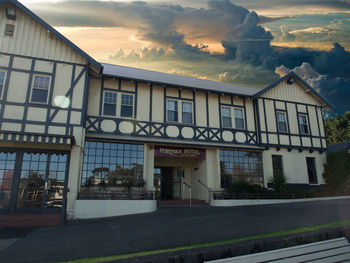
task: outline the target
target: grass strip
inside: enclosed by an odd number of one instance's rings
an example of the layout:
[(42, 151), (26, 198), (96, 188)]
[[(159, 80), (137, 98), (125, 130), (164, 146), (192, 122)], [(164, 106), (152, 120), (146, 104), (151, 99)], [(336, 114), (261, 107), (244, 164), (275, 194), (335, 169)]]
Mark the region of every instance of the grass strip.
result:
[(234, 243), (245, 241), (253, 240), (263, 238), (272, 237), (295, 234), (306, 232), (314, 231), (342, 226), (350, 225), (350, 219), (345, 220), (313, 226), (298, 228), (287, 230), (276, 231), (262, 234), (239, 238), (230, 239), (226, 240), (209, 242), (185, 246), (155, 250), (124, 254), (101, 257), (87, 258), (69, 261), (65, 261), (64, 263), (98, 263), (119, 260), (145, 256), (155, 255), (164, 253), (180, 251), (208, 247), (212, 247), (220, 245), (224, 245)]

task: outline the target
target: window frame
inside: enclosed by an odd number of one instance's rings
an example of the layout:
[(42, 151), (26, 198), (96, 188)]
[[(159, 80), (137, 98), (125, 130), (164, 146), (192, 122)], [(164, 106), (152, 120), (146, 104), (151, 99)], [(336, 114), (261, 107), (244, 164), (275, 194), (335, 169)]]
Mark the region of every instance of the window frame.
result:
[[(306, 164), (308, 179), (309, 184), (312, 185), (318, 185), (317, 171), (316, 164), (316, 158), (314, 157), (306, 157)], [(309, 164), (313, 165), (311, 166), (313, 167), (309, 167)], [(309, 162), (310, 160), (311, 162), (311, 163)], [(312, 172), (312, 174), (309, 173)]]
[[(228, 128), (240, 130), (245, 130), (246, 125), (245, 122), (245, 116), (244, 107), (231, 106), (227, 105), (221, 105), (221, 124), (222, 128)], [(224, 118), (228, 118), (230, 117), (230, 120), (231, 126), (225, 126), (224, 123)], [(224, 117), (223, 111), (224, 113), (224, 109), (229, 109), (230, 113), (230, 116), (225, 116)], [(241, 120), (243, 125), (243, 127), (237, 127), (236, 122), (237, 120)], [(242, 115), (242, 118), (238, 118), (236, 114), (236, 110), (237, 110), (241, 111)]]
[[(52, 77), (48, 75), (34, 74), (33, 77), (32, 81), (31, 90), (30, 103), (44, 104), (48, 104), (48, 101), (51, 90), (51, 85)], [(34, 87), (35, 81), (37, 77), (42, 78), (47, 78), (49, 79), (47, 87), (47, 89), (45, 89)], [(45, 91), (47, 91), (46, 98), (45, 102), (41, 101), (33, 101), (33, 95), (36, 90)]]
[[(186, 100), (171, 98), (167, 98), (166, 101), (166, 122), (172, 123), (176, 123), (189, 125), (193, 125), (194, 123), (194, 110), (193, 105), (194, 105), (192, 100)], [(176, 112), (177, 114), (177, 120), (169, 120), (169, 111)], [(191, 113), (191, 122), (184, 122), (184, 118), (183, 117), (184, 113), (188, 114)], [(170, 110), (169, 107), (169, 102), (175, 102), (176, 104), (176, 110)], [(188, 104), (190, 104), (191, 112), (184, 111), (183, 105), (187, 103)]]
[(7, 71), (5, 70), (0, 70), (0, 75), (3, 71), (4, 74), (3, 83), (0, 82), (0, 99), (4, 98), (3, 97), (4, 90), (5, 88), (7, 75)]
[[(280, 133), (287, 133), (289, 132), (288, 128), (288, 124), (287, 115), (286, 111), (278, 110), (276, 110), (276, 117), (277, 131)], [(285, 123), (286, 130), (285, 131), (281, 130), (280, 123)], [(282, 114), (284, 117), (284, 122), (279, 121), (279, 117), (278, 119), (279, 114)]]
[[(135, 98), (134, 94), (120, 92), (120, 110), (119, 117), (124, 118), (134, 118), (134, 114)], [(123, 106), (127, 107), (131, 107), (131, 116), (123, 116), (122, 113), (123, 112), (122, 109)], [(132, 103), (131, 105), (125, 104), (123, 104), (123, 96), (131, 96), (132, 98)], [(117, 101), (118, 103), (118, 99), (117, 97)], [(118, 107), (117, 108), (118, 110)]]
[[(103, 98), (102, 113), (103, 116), (116, 117), (117, 115), (117, 107), (118, 93), (113, 91), (108, 90), (104, 90), (103, 94)], [(115, 99), (115, 113), (114, 115), (110, 114), (106, 114), (105, 111), (105, 107), (106, 101), (105, 103), (106, 93), (108, 93), (115, 94), (116, 98)], [(108, 102), (106, 103), (111, 105), (114, 103), (110, 103)]]
[[(277, 172), (279, 172), (283, 175), (284, 175), (283, 158), (283, 156), (281, 155), (273, 154), (272, 156), (271, 154), (272, 166), (273, 176), (275, 176)], [(280, 166), (281, 167), (277, 167), (275, 166), (276, 162), (276, 161), (278, 161), (278, 166)], [(281, 169), (278, 169), (279, 168)]]
[[(303, 113), (298, 113), (297, 115), (298, 123), (300, 134), (305, 135), (310, 135), (310, 129), (308, 121), (308, 117), (307, 114)], [(300, 123), (300, 117), (304, 119), (302, 120), (305, 120), (305, 123)], [(307, 127), (307, 132), (304, 132), (305, 126)]]

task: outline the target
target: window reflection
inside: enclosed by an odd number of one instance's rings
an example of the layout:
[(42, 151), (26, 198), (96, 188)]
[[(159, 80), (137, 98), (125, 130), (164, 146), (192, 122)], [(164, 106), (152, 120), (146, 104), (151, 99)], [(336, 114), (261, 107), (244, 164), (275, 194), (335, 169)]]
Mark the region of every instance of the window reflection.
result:
[(262, 155), (260, 152), (242, 151), (224, 150), (220, 150), (220, 157), (221, 179), (221, 187), (226, 188), (231, 184), (235, 182), (241, 181), (245, 181), (252, 184), (256, 184), (263, 185)]
[(12, 181), (15, 161), (16, 157), (16, 153), (0, 152), (0, 209), (4, 209), (8, 208), (9, 204), (11, 188)]
[(125, 186), (130, 187), (132, 186), (139, 187), (143, 186), (143, 145), (100, 142), (86, 142), (85, 145), (84, 153), (83, 174), (81, 184), (82, 187), (87, 190), (91, 189), (96, 190), (109, 190), (115, 187)]

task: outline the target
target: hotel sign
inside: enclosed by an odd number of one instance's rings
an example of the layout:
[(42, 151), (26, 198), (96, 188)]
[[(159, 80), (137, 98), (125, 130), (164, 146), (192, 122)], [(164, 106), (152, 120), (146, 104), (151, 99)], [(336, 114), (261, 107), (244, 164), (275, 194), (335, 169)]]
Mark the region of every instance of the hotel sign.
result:
[(180, 158), (201, 159), (205, 159), (206, 155), (205, 154), (205, 149), (188, 148), (174, 147), (155, 146), (155, 157), (161, 157)]

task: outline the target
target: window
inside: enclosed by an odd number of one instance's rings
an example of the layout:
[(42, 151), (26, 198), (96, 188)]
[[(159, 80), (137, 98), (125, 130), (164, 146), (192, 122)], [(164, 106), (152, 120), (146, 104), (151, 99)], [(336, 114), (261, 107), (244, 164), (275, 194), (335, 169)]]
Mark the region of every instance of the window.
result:
[(104, 94), (103, 114), (103, 115), (116, 116), (116, 109), (117, 97), (117, 93), (113, 92), (107, 92), (107, 90)]
[(231, 108), (227, 107), (222, 107), (222, 124), (224, 128), (232, 128), (232, 123), (231, 112)]
[(281, 132), (288, 132), (286, 117), (286, 113), (281, 111), (277, 111), (276, 113), (277, 119), (278, 131)]
[(4, 88), (5, 82), (5, 76), (6, 72), (4, 71), (0, 71), (0, 98), (2, 98), (2, 93)]
[(238, 129), (244, 129), (244, 125), (243, 110), (241, 109), (236, 108), (234, 109), (235, 123), (235, 128)]
[(120, 116), (123, 117), (132, 117), (133, 115), (133, 95), (123, 94), (122, 93), (121, 104), (121, 111)]
[(6, 24), (5, 27), (4, 35), (7, 36), (12, 37), (14, 36), (15, 26), (16, 25), (10, 24)]
[(190, 123), (191, 125), (192, 121), (192, 103), (190, 102), (182, 102), (182, 123)]
[(241, 181), (247, 182), (251, 184), (263, 185), (263, 174), (262, 157), (262, 153), (258, 152), (248, 151), (226, 150), (220, 150), (220, 158), (221, 180), (221, 187), (228, 189), (230, 184)]
[(14, 170), (16, 157), (16, 153), (4, 152), (0, 152), (0, 206), (0, 210), (5, 209), (9, 207), (10, 196), (11, 192), (12, 180), (14, 174)]
[(317, 178), (315, 162), (315, 158), (310, 157), (306, 157), (307, 169), (309, 181), (309, 184), (317, 184)]
[[(222, 118), (222, 127), (227, 128), (244, 129), (244, 116), (243, 109), (239, 108), (228, 107), (226, 106), (222, 106), (221, 110)], [(234, 118), (234, 127), (232, 127), (233, 120), (232, 119), (232, 115)]]
[(41, 76), (35, 75), (34, 78), (32, 93), (31, 102), (46, 103), (47, 103), (47, 99), (49, 90), (50, 81), (50, 77), (45, 76)]
[(304, 114), (298, 114), (298, 120), (300, 132), (302, 134), (309, 134), (309, 129), (308, 125), (307, 116)]
[(282, 160), (282, 156), (278, 155), (272, 155), (273, 174), (275, 176), (279, 174), (279, 175), (283, 175), (283, 169)]
[(178, 101), (172, 100), (168, 100), (167, 103), (167, 121), (174, 122), (178, 122)]
[(84, 147), (83, 174), (81, 184), (82, 187), (86, 189), (102, 190), (105, 188), (111, 191), (111, 187), (139, 186), (143, 186), (143, 160), (144, 146), (136, 144), (129, 144), (106, 142), (102, 142), (86, 141)]

